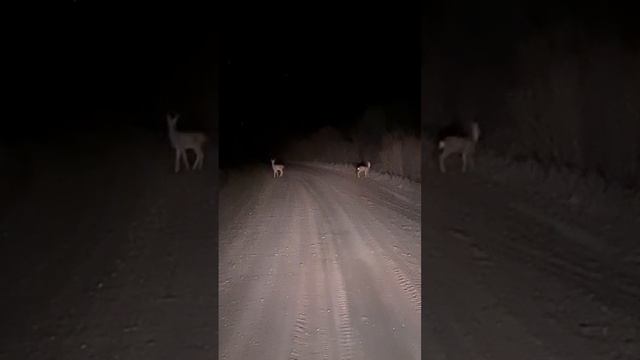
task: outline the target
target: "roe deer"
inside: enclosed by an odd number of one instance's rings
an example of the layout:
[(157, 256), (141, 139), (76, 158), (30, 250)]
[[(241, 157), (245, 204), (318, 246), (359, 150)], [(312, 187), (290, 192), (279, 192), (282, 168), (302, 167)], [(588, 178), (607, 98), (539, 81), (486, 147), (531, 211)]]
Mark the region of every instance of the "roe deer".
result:
[(274, 175), (274, 178), (279, 177), (280, 177), (283, 175), (284, 165), (280, 164), (275, 164), (275, 159), (271, 159), (271, 163)]
[(204, 133), (200, 132), (183, 132), (176, 130), (176, 124), (180, 116), (179, 114), (175, 115), (167, 114), (167, 121), (169, 137), (173, 148), (175, 149), (175, 163), (174, 170), (176, 174), (180, 169), (180, 158), (184, 161), (185, 166), (189, 169), (189, 165), (187, 155), (187, 150), (191, 149), (195, 152), (196, 156), (192, 169), (202, 169), (204, 158), (203, 148), (204, 144), (208, 139)]
[(438, 148), (440, 153), (439, 158), (439, 168), (442, 173), (446, 173), (445, 161), (450, 155), (459, 154), (462, 156), (462, 172), (466, 172), (469, 163), (473, 169), (474, 165), (474, 156), (476, 144), (480, 135), (480, 130), (477, 123), (473, 122), (471, 125), (471, 136), (449, 136), (439, 141)]
[(356, 177), (359, 178), (362, 173), (366, 178), (368, 175), (368, 173), (371, 166), (371, 164), (368, 160), (366, 163), (366, 164), (367, 165), (361, 164), (356, 167)]

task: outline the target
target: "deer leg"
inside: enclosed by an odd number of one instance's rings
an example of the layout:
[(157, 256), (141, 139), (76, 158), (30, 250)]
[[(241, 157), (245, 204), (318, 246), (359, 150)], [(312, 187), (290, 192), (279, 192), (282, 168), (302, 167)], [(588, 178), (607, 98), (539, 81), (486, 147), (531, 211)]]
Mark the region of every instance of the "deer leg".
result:
[(444, 152), (439, 156), (439, 163), (440, 171), (443, 173), (447, 172), (446, 171), (444, 163), (446, 156)]
[(190, 169), (190, 167), (188, 161), (187, 153), (186, 149), (182, 149), (180, 153), (181, 153), (181, 157), (184, 163), (186, 169)]
[(175, 151), (175, 158), (174, 171), (175, 173), (179, 172), (180, 164), (180, 152), (177, 148)]
[(463, 173), (466, 172), (467, 168), (467, 156), (466, 152), (463, 152), (462, 155), (462, 171)]
[(192, 169), (201, 169), (202, 167), (203, 154), (201, 149), (197, 148), (194, 150), (196, 154), (196, 159), (195, 161)]
[(205, 157), (205, 154), (202, 149), (199, 150), (200, 154), (200, 162), (199, 167), (202, 171), (203, 168), (203, 165)]
[(205, 156), (204, 152), (201, 150), (199, 150), (200, 156), (199, 169), (202, 170), (203, 168), (203, 164)]

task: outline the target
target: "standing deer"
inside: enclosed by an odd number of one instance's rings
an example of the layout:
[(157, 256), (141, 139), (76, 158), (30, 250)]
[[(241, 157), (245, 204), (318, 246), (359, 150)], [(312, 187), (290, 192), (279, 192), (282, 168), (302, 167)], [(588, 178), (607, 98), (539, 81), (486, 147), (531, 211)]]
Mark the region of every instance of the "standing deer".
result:
[(462, 172), (466, 172), (469, 163), (473, 169), (474, 165), (474, 160), (475, 148), (480, 135), (479, 125), (474, 121), (471, 125), (471, 136), (449, 136), (438, 142), (438, 148), (440, 152), (439, 159), (439, 166), (442, 173), (446, 173), (445, 161), (451, 154), (460, 154), (462, 157)]
[(271, 159), (271, 163), (274, 175), (274, 178), (279, 177), (281, 177), (283, 174), (284, 168), (285, 166), (281, 164), (275, 164), (275, 159)]
[(196, 155), (196, 159), (191, 169), (202, 169), (204, 158), (203, 146), (208, 139), (204, 133), (200, 132), (183, 132), (176, 130), (176, 124), (180, 116), (179, 114), (175, 115), (167, 114), (167, 121), (169, 138), (172, 146), (175, 150), (175, 163), (174, 170), (176, 174), (180, 169), (180, 160), (182, 159), (187, 169), (189, 169), (189, 165), (188, 161), (187, 152), (190, 149), (194, 151)]
[(371, 166), (371, 165), (370, 161), (367, 161), (366, 164), (367, 165), (361, 164), (356, 167), (356, 177), (359, 178), (362, 173), (366, 178), (368, 175), (369, 170)]

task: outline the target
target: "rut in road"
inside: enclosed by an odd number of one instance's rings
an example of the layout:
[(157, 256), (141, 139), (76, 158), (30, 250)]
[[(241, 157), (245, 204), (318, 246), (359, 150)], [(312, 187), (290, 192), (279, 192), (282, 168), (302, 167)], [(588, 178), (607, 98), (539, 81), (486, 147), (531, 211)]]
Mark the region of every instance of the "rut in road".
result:
[(356, 179), (342, 173), (309, 166), (289, 166), (286, 176), (274, 180), (268, 172), (249, 171), (230, 178), (229, 186), (221, 191), (220, 218), (220, 262), (219, 283), (220, 315), (220, 356), (226, 359), (420, 359), (420, 316), (421, 308), (420, 285), (420, 189), (418, 183), (408, 189), (399, 189), (368, 179)]

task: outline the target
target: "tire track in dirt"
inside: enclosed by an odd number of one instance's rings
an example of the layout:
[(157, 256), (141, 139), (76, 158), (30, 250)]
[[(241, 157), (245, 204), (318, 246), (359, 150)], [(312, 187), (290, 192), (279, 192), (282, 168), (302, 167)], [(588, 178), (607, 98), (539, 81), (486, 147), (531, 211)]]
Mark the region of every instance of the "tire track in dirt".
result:
[[(397, 297), (403, 293), (402, 286), (393, 281), (394, 277), (393, 270), (387, 268), (381, 269), (375, 264), (386, 263), (383, 257), (376, 262), (375, 257), (385, 253), (375, 246), (375, 242), (365, 240), (374, 236), (365, 228), (373, 221), (382, 221), (378, 219), (369, 219), (363, 215), (368, 213), (361, 202), (356, 203), (354, 209), (344, 205), (350, 201), (332, 201), (330, 206), (327, 201), (320, 201), (324, 219), (329, 223), (331, 229), (341, 229), (341, 233), (337, 235), (335, 246), (340, 247), (343, 253), (351, 253), (352, 260), (361, 260), (354, 262), (342, 263), (339, 269), (348, 278), (362, 277), (368, 279), (361, 282), (366, 285), (354, 287), (350, 292), (359, 294), (351, 299), (347, 307), (360, 308), (363, 313), (371, 313), (362, 317), (363, 326), (359, 326), (361, 330), (370, 333), (358, 335), (363, 339), (367, 358), (398, 356), (402, 358), (419, 358), (419, 324), (411, 326), (410, 322), (415, 320), (415, 315), (408, 316), (407, 310), (412, 307), (410, 295), (399, 297), (406, 299), (406, 303)], [(415, 336), (416, 342), (409, 346), (410, 352), (418, 355), (408, 355), (406, 346), (401, 347), (395, 343), (388, 344), (387, 348), (373, 350), (377, 345), (373, 339), (380, 335), (380, 330), (375, 329), (374, 319), (383, 323), (388, 323), (392, 318), (397, 327), (392, 327), (392, 332), (400, 332), (401, 327), (406, 336), (398, 336), (400, 341)], [(331, 186), (324, 184), (323, 180), (315, 176), (308, 176), (304, 179), (310, 191), (317, 199), (344, 199)], [(398, 290), (393, 292), (383, 288), (389, 284), (394, 284)], [(378, 306), (382, 308), (375, 311), (371, 310)], [(405, 315), (398, 318), (398, 312)], [(372, 294), (362, 296), (363, 292)], [(382, 303), (375, 303), (377, 298)], [(401, 304), (408, 306), (405, 310)], [(378, 312), (377, 316), (369, 315)], [(388, 283), (386, 279), (392, 280)]]
[(331, 346), (331, 338), (336, 336), (336, 327), (334, 321), (330, 318), (331, 296), (335, 291), (326, 280), (327, 269), (323, 267), (329, 259), (329, 251), (325, 243), (326, 236), (322, 235), (316, 224), (315, 218), (317, 214), (317, 208), (305, 188), (300, 192), (302, 205), (305, 210), (305, 216), (301, 221), (303, 228), (309, 236), (301, 236), (304, 242), (301, 248), (301, 260), (304, 264), (304, 274), (300, 277), (302, 284), (298, 286), (301, 291), (297, 294), (298, 301), (296, 311), (298, 315), (292, 337), (292, 348), (288, 359), (333, 359), (338, 358), (338, 352), (336, 348)]
[[(558, 220), (548, 224), (540, 215), (529, 216), (534, 210), (521, 211), (524, 205), (506, 203), (500, 206), (493, 206), (493, 212), (482, 214), (488, 224), (494, 224), (491, 228), (501, 226), (507, 236), (498, 237), (492, 242), (485, 242), (483, 246), (489, 247), (492, 252), (501, 253), (510, 258), (524, 260), (541, 271), (552, 275), (561, 281), (570, 282), (598, 296), (607, 306), (628, 309), (636, 307), (640, 296), (640, 287), (637, 281), (624, 281), (634, 276), (627, 276), (619, 267), (617, 261), (611, 262), (612, 257), (602, 250), (598, 240), (594, 239), (583, 229), (571, 230), (571, 225), (564, 223), (559, 230)], [(486, 200), (477, 196), (472, 200), (474, 204), (488, 204)], [(587, 237), (586, 244), (573, 238), (581, 234)], [(567, 233), (572, 233), (569, 239)]]
[[(234, 259), (221, 259), (220, 264), (230, 266), (220, 271), (221, 329), (220, 333), (221, 357), (227, 359), (287, 358), (292, 359), (419, 359), (420, 338), (419, 317), (420, 308), (419, 289), (413, 282), (420, 272), (410, 268), (419, 264), (402, 264), (406, 260), (394, 244), (383, 245), (386, 240), (404, 243), (412, 250), (411, 241), (417, 241), (415, 232), (401, 226), (408, 221), (405, 215), (392, 208), (375, 212), (363, 198), (370, 187), (346, 187), (352, 191), (358, 190), (357, 199), (350, 205), (340, 203), (352, 199), (335, 190), (347, 185), (338, 181), (338, 177), (327, 177), (328, 185), (317, 179), (328, 175), (291, 168), (283, 179), (250, 185), (259, 187), (258, 199), (246, 198), (258, 205), (251, 207), (243, 205), (235, 223), (225, 228), (239, 230), (226, 232), (224, 236), (237, 237), (224, 240), (226, 256), (233, 253)], [(253, 216), (242, 218), (244, 211), (253, 211)], [(390, 222), (384, 225), (376, 225), (367, 230), (375, 222)], [(236, 281), (240, 275), (250, 281)]]
[[(421, 285), (420, 253), (414, 254), (417, 259), (417, 264), (409, 264), (406, 259), (400, 258), (396, 252), (391, 244), (399, 244), (398, 239), (411, 239), (415, 242), (419, 242), (419, 235), (405, 231), (384, 221), (379, 221), (380, 215), (375, 213), (372, 209), (384, 209), (386, 214), (389, 208), (382, 206), (369, 207), (364, 205), (355, 190), (348, 192), (342, 191), (346, 186), (340, 188), (327, 184), (333, 192), (339, 193), (336, 197), (350, 199), (341, 203), (352, 222), (358, 229), (359, 233), (365, 234), (364, 238), (372, 240), (366, 244), (373, 248), (374, 253), (382, 257), (389, 272), (394, 274), (397, 283), (418, 312), (421, 311)], [(381, 240), (380, 235), (385, 233), (389, 235)], [(362, 215), (362, 208), (366, 209), (366, 217)], [(353, 214), (359, 214), (359, 218), (354, 218)], [(386, 219), (392, 218), (390, 213)], [(403, 253), (411, 255), (411, 251)]]
[(333, 229), (338, 229), (327, 221), (327, 213), (323, 211), (324, 207), (322, 203), (328, 198), (319, 197), (312, 189), (312, 185), (306, 179), (306, 174), (299, 178), (306, 191), (313, 199), (314, 204), (317, 204), (318, 208), (315, 225), (321, 235), (322, 244), (321, 248), (325, 249), (329, 255), (325, 264), (325, 281), (322, 285), (327, 289), (329, 307), (328, 311), (332, 316), (332, 321), (336, 337), (335, 341), (338, 358), (342, 360), (355, 359), (363, 359), (362, 355), (363, 351), (357, 345), (357, 339), (359, 335), (355, 331), (349, 309), (350, 302), (346, 290), (341, 267), (338, 261), (339, 254), (337, 245), (341, 240), (335, 238)]
[[(280, 281), (276, 278), (271, 285), (271, 291), (264, 297), (263, 314), (267, 314), (254, 320), (253, 327), (258, 330), (250, 330), (256, 340), (254, 344), (255, 350), (249, 350), (239, 353), (224, 353), (226, 358), (293, 358), (336, 358), (336, 352), (330, 348), (329, 339), (332, 333), (329, 319), (318, 309), (313, 308), (311, 304), (318, 296), (318, 289), (327, 288), (323, 282), (314, 288), (316, 274), (321, 273), (318, 269), (320, 265), (319, 253), (322, 249), (318, 234), (314, 227), (312, 204), (293, 173), (289, 177), (289, 186), (282, 182), (278, 184), (282, 189), (274, 189), (274, 195), (277, 199), (278, 192), (286, 194), (281, 201), (269, 201), (274, 206), (293, 209), (288, 216), (282, 216), (289, 219), (289, 229), (279, 237), (284, 238), (289, 249), (291, 262), (283, 261), (278, 256), (278, 261), (264, 260), (265, 264), (269, 262), (280, 270), (275, 273), (282, 273), (293, 268), (299, 270), (297, 275)], [(265, 246), (274, 247), (279, 240), (274, 240), (277, 235), (268, 229), (257, 242), (265, 242)], [(284, 315), (285, 319), (279, 322), (283, 325), (273, 329), (272, 324)], [(284, 338), (276, 339), (268, 331), (285, 334)], [(273, 222), (263, 228), (269, 229), (280, 226)], [(265, 347), (275, 343), (274, 351)], [(290, 280), (298, 284), (292, 288)], [(335, 304), (332, 316), (339, 306)], [(269, 222), (273, 219), (267, 217), (264, 221)], [(335, 289), (331, 289), (328, 294), (335, 293)], [(289, 309), (293, 310), (288, 316)], [(350, 351), (343, 351), (348, 355)], [(250, 294), (249, 298), (256, 297)], [(278, 293), (284, 289), (284, 293)]]
[[(566, 224), (562, 225), (564, 231), (559, 231), (556, 225), (541, 221), (540, 216), (532, 217), (526, 215), (535, 210), (520, 211), (523, 205), (507, 203), (497, 205), (487, 199), (491, 195), (474, 193), (471, 189), (461, 187), (462, 196), (452, 197), (448, 201), (454, 203), (461, 199), (476, 206), (491, 206), (492, 212), (484, 212), (482, 216), (490, 228), (502, 228), (504, 235), (496, 237), (492, 243), (486, 242), (482, 245), (491, 247), (491, 251), (501, 253), (510, 258), (523, 257), (540, 270), (552, 274), (561, 281), (573, 282), (590, 291), (601, 295), (609, 301), (608, 306), (617, 305), (625, 307), (631, 304), (637, 304), (637, 299), (640, 295), (640, 287), (637, 282), (622, 280), (635, 277), (620, 270), (617, 261), (610, 262), (611, 257), (601, 251), (597, 252), (588, 247), (574, 245), (575, 241), (564, 236), (570, 225)], [(574, 234), (584, 234), (586, 230), (578, 229)], [(460, 202), (454, 205), (463, 209), (464, 204)], [(589, 240), (590, 244), (599, 240)]]
[[(432, 186), (430, 194), (434, 203), (442, 204), (437, 208), (431, 207), (429, 223), (442, 230), (454, 227), (451, 214), (467, 211), (472, 215), (459, 224), (466, 227), (473, 236), (463, 239), (471, 254), (482, 253), (481, 257), (473, 257), (469, 265), (482, 271), (469, 270), (478, 275), (478, 282), (502, 299), (501, 307), (525, 327), (559, 358), (600, 358), (610, 355), (612, 348), (607, 349), (592, 341), (585, 342), (582, 321), (573, 322), (576, 317), (600, 317), (599, 305), (593, 303), (586, 296), (601, 285), (604, 264), (587, 248), (578, 246), (564, 238), (563, 233), (551, 224), (540, 222), (540, 218), (531, 218), (509, 206), (513, 198), (466, 179), (457, 179), (449, 183), (456, 186)], [(556, 304), (576, 290), (584, 295), (573, 297), (572, 314), (560, 314)], [(625, 333), (624, 328), (618, 326), (617, 334)], [(434, 243), (446, 244), (448, 240)], [(477, 211), (481, 209), (491, 209), (491, 211)]]
[[(311, 226), (309, 205), (304, 193), (298, 184), (295, 184), (297, 188), (295, 202), (301, 204), (301, 213), (298, 217), (298, 224), (297, 235), (300, 242), (298, 260), (302, 269), (302, 273), (298, 278), (297, 291), (294, 298), (295, 302), (294, 312), (296, 316), (293, 324), (293, 330), (289, 331), (290, 345), (286, 344), (289, 348), (288, 359), (293, 360), (310, 358), (308, 354), (312, 342), (310, 338), (309, 329), (309, 320), (314, 319), (313, 314), (308, 314), (312, 311), (310, 297), (316, 295), (312, 292), (315, 283), (308, 280), (314, 274), (308, 270), (313, 266), (313, 248), (315, 231)], [(303, 236), (301, 229), (307, 229), (311, 236), (307, 237)]]
[[(241, 251), (245, 244), (246, 240), (255, 238), (255, 234), (246, 234), (251, 231), (257, 232), (256, 225), (263, 224), (256, 218), (256, 214), (266, 214), (263, 210), (267, 203), (273, 189), (271, 184), (266, 182), (265, 176), (256, 176), (254, 181), (258, 181), (258, 184), (245, 185), (246, 187), (240, 196), (236, 195), (237, 190), (234, 188), (228, 191), (234, 194), (222, 193), (220, 205), (220, 222), (219, 239), (220, 243), (219, 258), (222, 261), (235, 258), (236, 252)], [(241, 237), (237, 234), (243, 230), (245, 236)]]
[[(295, 279), (299, 275), (286, 270), (293, 270), (293, 266), (287, 262), (289, 252), (296, 254), (297, 244), (294, 236), (289, 236), (296, 230), (294, 221), (296, 209), (292, 206), (293, 193), (289, 182), (281, 181), (277, 184), (265, 182), (257, 186), (263, 186), (261, 207), (257, 207), (254, 219), (244, 225), (248, 230), (236, 240), (243, 246), (237, 246), (232, 259), (230, 254), (225, 259), (221, 259), (221, 263), (228, 261), (240, 261), (240, 266), (220, 272), (226, 277), (220, 279), (236, 278), (247, 276), (256, 281), (250, 282), (230, 281), (226, 287), (222, 287), (220, 293), (221, 321), (224, 321), (220, 335), (221, 354), (224, 359), (243, 359), (264, 358), (272, 351), (278, 351), (283, 345), (282, 341), (269, 341), (269, 330), (265, 328), (270, 323), (265, 319), (271, 316), (273, 310), (280, 307), (275, 303), (280, 300), (276, 290), (280, 288), (279, 277)], [(285, 323), (287, 314), (279, 312), (280, 317), (275, 323)], [(274, 207), (279, 209), (280, 213), (271, 217)], [(224, 244), (232, 244), (231, 239)]]
[(256, 324), (255, 329), (256, 337), (262, 339), (260, 347), (242, 357), (246, 359), (261, 358), (285, 359), (290, 351), (289, 342), (291, 338), (289, 329), (297, 329), (306, 335), (307, 317), (304, 312), (295, 313), (290, 310), (295, 307), (296, 302), (301, 302), (303, 307), (305, 302), (304, 296), (300, 300), (296, 295), (304, 285), (303, 272), (299, 272), (290, 278), (286, 275), (297, 263), (301, 268), (305, 267), (304, 230), (303, 225), (307, 216), (306, 208), (300, 200), (301, 194), (301, 188), (294, 178), (288, 177), (286, 181), (276, 180), (274, 194), (277, 199), (282, 199), (277, 204), (278, 208), (290, 208), (289, 215), (284, 216), (288, 222), (286, 230), (265, 237), (263, 246), (271, 251), (275, 251), (270, 270), (273, 275), (273, 281), (269, 294), (265, 296), (264, 315)]
[(430, 289), (426, 307), (428, 317), (433, 321), (428, 323), (429, 331), (437, 336), (437, 343), (441, 345), (451, 359), (472, 359), (554, 359), (552, 353), (541, 344), (535, 335), (504, 307), (502, 295), (494, 293), (477, 280), (478, 274), (471, 251), (464, 251), (467, 244), (458, 242), (456, 237), (443, 235), (441, 231), (423, 227), (427, 237), (432, 240), (428, 248), (428, 253), (437, 253), (441, 256), (430, 256), (425, 271), (425, 285)]
[(316, 178), (330, 178), (334, 181), (341, 184), (340, 188), (351, 190), (350, 195), (361, 194), (366, 195), (367, 199), (371, 199), (379, 209), (383, 209), (390, 213), (395, 217), (399, 214), (411, 222), (415, 223), (419, 223), (421, 215), (420, 210), (420, 198), (416, 199), (415, 203), (410, 203), (403, 200), (404, 196), (400, 197), (394, 196), (391, 189), (373, 180), (366, 178), (359, 178), (361, 179), (347, 177), (342, 173), (329, 170), (325, 171), (311, 166), (300, 166), (300, 170)]
[[(392, 201), (394, 206), (389, 206), (389, 200), (382, 195), (391, 191), (382, 185), (378, 188), (378, 182), (364, 180), (352, 181), (339, 173), (330, 172), (323, 175), (316, 171), (312, 172), (319, 179), (330, 178), (332, 182), (327, 182), (335, 192), (339, 194), (341, 198), (350, 199), (342, 202), (344, 207), (348, 207), (350, 211), (359, 211), (363, 209), (367, 210), (368, 218), (372, 220), (367, 224), (366, 228), (376, 227), (372, 232), (382, 231), (388, 233), (392, 237), (392, 241), (377, 241), (384, 254), (403, 254), (404, 258), (394, 256), (396, 261), (402, 264), (411, 265), (412, 270), (408, 272), (415, 274), (421, 273), (419, 232), (420, 224), (420, 216), (419, 193), (416, 197), (417, 204), (409, 204), (398, 200)], [(415, 215), (410, 217), (404, 216), (403, 212), (394, 211), (397, 207), (406, 209)], [(374, 236), (373, 240), (380, 240), (381, 236)], [(413, 257), (417, 261), (412, 261), (406, 257)], [(419, 277), (410, 276), (419, 282)], [(402, 215), (404, 220), (398, 219), (398, 215)], [(389, 221), (377, 221), (377, 219), (384, 219)], [(340, 186), (330, 185), (339, 183)]]
[[(372, 207), (367, 207), (369, 217), (373, 220), (363, 227), (362, 231), (367, 232), (371, 241), (371, 246), (375, 248), (376, 253), (382, 257), (388, 269), (395, 275), (397, 282), (413, 304), (418, 312), (422, 311), (421, 288), (421, 253), (418, 245), (417, 252), (415, 244), (420, 242), (420, 236), (414, 232), (408, 232), (403, 229), (386, 222), (375, 221), (380, 215), (374, 213)], [(413, 237), (412, 249), (406, 249), (403, 243), (400, 239), (404, 239), (407, 241)], [(381, 234), (387, 234), (387, 237), (381, 237)]]
[(391, 268), (395, 276), (397, 282), (401, 287), (404, 293), (408, 296), (410, 301), (414, 304), (416, 309), (419, 314), (422, 309), (422, 305), (420, 289), (417, 288), (413, 281), (408, 278), (401, 269), (397, 267), (393, 261), (388, 256), (384, 256), (385, 260), (390, 268)]

